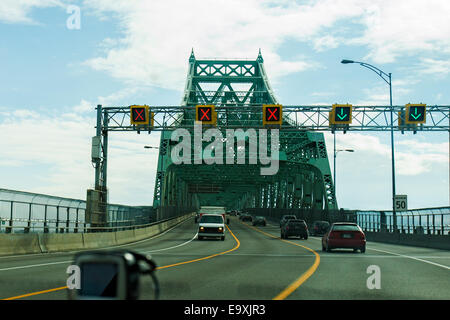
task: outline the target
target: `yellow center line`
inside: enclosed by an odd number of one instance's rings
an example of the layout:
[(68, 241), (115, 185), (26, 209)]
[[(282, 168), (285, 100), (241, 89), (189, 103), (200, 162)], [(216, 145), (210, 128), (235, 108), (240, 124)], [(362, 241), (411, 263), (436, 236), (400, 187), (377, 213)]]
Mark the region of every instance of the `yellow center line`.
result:
[(67, 286), (63, 286), (65, 287), (62, 287), (51, 289), (46, 290), (32, 293), (22, 295), (8, 298), (2, 299), (3, 300), (12, 300), (19, 299), (36, 295), (48, 293), (56, 291), (63, 290), (67, 288)]
[[(158, 267), (157, 266), (156, 270), (164, 269), (177, 266), (191, 263), (209, 259), (222, 255), (223, 255), (236, 250), (240, 247), (240, 242), (238, 239), (227, 225), (226, 226), (228, 230), (235, 240), (236, 242), (236, 246), (229, 250), (211, 255), (205, 257), (187, 261), (185, 261), (169, 265)], [(19, 299), (32, 296), (48, 293), (62, 290), (67, 289), (67, 285), (63, 287), (55, 288), (42, 291), (35, 292), (21, 295), (3, 299), (0, 300), (12, 300)]]
[(302, 285), (317, 269), (320, 263), (320, 255), (314, 250), (308, 247), (286, 240), (280, 238), (254, 227), (241, 222), (240, 223), (252, 229), (272, 238), (277, 239), (290, 244), (301, 247), (311, 252), (315, 255), (315, 260), (312, 266), (304, 273), (280, 293), (275, 297), (274, 296), (273, 300), (283, 300), (286, 298)]
[(240, 242), (237, 238), (233, 233), (230, 228), (226, 225), (227, 228), (237, 243), (235, 247), (231, 249), (226, 251), (201, 258), (196, 259), (182, 262), (177, 263), (160, 267), (157, 268), (157, 270), (162, 269), (168, 268), (185, 264), (196, 262), (204, 260), (213, 258), (217, 256), (223, 255), (230, 252), (234, 251), (240, 247)]

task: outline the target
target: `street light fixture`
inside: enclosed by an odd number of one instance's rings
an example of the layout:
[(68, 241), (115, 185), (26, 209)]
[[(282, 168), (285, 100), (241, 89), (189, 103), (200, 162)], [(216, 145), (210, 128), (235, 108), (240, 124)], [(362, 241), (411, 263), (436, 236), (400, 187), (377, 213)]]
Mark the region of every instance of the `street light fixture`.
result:
[(393, 222), (394, 232), (396, 232), (397, 228), (396, 212), (395, 207), (395, 196), (396, 192), (395, 187), (395, 169), (394, 146), (393, 121), (392, 98), (392, 74), (384, 72), (378, 68), (369, 64), (362, 62), (344, 59), (340, 62), (343, 64), (357, 63), (364, 67), (368, 68), (376, 73), (389, 85), (390, 95), (390, 104), (391, 134), (391, 155), (392, 165), (391, 163), (392, 169), (392, 202)]

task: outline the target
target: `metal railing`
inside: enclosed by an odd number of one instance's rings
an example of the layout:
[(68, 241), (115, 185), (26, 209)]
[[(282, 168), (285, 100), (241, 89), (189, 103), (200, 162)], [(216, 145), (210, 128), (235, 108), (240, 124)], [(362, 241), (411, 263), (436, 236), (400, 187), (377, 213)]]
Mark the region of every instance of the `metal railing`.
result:
[[(247, 208), (243, 210), (252, 215), (260, 215), (275, 221), (279, 221), (282, 215), (289, 214), (296, 215), (297, 218), (305, 220), (309, 224), (318, 220), (324, 220), (331, 223), (336, 222), (355, 222), (359, 224), (364, 231), (375, 232), (394, 232), (394, 221), (392, 211), (368, 211), (346, 210), (328, 210), (300, 209), (262, 208)], [(396, 213), (397, 226), (398, 232), (406, 234), (450, 235), (450, 207), (438, 207), (436, 208), (427, 208), (410, 210)]]
[[(411, 210), (396, 213), (397, 232), (407, 234), (450, 235), (450, 207), (438, 207), (436, 208), (427, 208)], [(394, 218), (391, 211), (356, 211), (358, 223), (364, 231), (377, 232), (394, 232)]]
[(155, 210), (151, 207), (136, 207), (111, 204), (107, 205), (108, 224), (104, 227), (98, 227), (94, 228), (85, 220), (86, 208), (86, 201), (82, 200), (52, 196), (40, 194), (4, 189), (0, 189), (0, 233), (25, 233), (36, 232), (51, 233), (88, 232), (96, 230), (101, 231), (114, 231), (147, 226), (156, 221)]

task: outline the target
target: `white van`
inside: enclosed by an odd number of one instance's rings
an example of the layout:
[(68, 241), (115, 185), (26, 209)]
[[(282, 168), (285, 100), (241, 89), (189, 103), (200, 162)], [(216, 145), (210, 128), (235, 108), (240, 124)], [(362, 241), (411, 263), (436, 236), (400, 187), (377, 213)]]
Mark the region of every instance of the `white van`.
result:
[(222, 241), (225, 239), (225, 225), (223, 216), (220, 214), (202, 214), (199, 221), (198, 240), (202, 240), (206, 237), (220, 237)]

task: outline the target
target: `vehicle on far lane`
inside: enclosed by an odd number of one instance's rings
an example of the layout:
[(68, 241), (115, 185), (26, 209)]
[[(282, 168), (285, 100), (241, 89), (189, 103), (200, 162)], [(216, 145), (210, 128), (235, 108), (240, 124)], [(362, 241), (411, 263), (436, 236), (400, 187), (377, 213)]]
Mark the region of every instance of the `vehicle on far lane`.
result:
[(322, 238), (322, 250), (324, 251), (331, 252), (332, 249), (341, 248), (351, 248), (355, 251), (360, 250), (363, 254), (366, 249), (366, 240), (365, 235), (361, 228), (355, 223), (343, 222), (336, 222), (338, 223), (333, 223), (328, 232), (326, 232)]
[(283, 215), (280, 221), (280, 227), (282, 227), (284, 223), (286, 223), (287, 220), (293, 219), (297, 219), (298, 218), (294, 215)]
[(321, 236), (325, 234), (328, 230), (330, 227), (330, 226), (329, 222), (325, 221), (314, 221), (311, 227), (310, 234), (310, 235), (315, 236)]
[(245, 221), (253, 222), (251, 221), (253, 220), (251, 215), (247, 214), (243, 214), (240, 216), (240, 220), (244, 222)]
[(305, 221), (304, 220), (296, 219), (289, 219), (281, 228), (281, 239), (286, 239), (291, 236), (297, 236), (306, 240), (308, 239), (308, 229)]
[(265, 217), (261, 216), (255, 216), (252, 220), (252, 225), (255, 226), (259, 225), (266, 226), (266, 221)]

